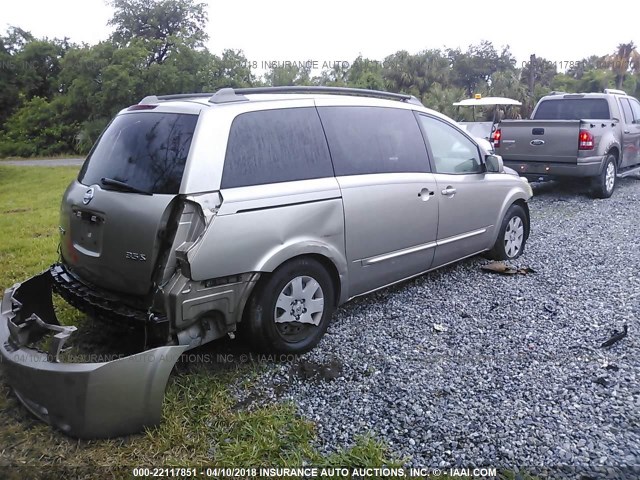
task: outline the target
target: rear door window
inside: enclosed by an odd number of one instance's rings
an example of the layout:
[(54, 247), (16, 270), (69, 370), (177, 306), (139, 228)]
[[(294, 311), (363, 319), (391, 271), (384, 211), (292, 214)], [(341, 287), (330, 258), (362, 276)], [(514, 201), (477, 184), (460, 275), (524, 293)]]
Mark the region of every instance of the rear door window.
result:
[(221, 184), (222, 188), (229, 188), (327, 177), (334, 177), (333, 169), (327, 144), (316, 109), (312, 107), (295, 108), (257, 111), (241, 114), (232, 123), (227, 149)]
[(541, 102), (536, 111), (534, 119), (539, 120), (569, 120), (592, 119), (609, 119), (610, 115), (609, 106), (607, 100), (603, 98), (564, 98), (555, 100), (548, 100)]
[(639, 101), (633, 98), (628, 99), (629, 103), (630, 103), (634, 118), (634, 121), (629, 123), (640, 123), (640, 103)]
[(632, 112), (631, 107), (628, 100), (625, 98), (620, 98), (619, 100), (622, 110), (624, 118), (625, 119), (623, 119), (625, 123), (629, 124), (633, 123), (633, 116)]
[(178, 194), (198, 115), (151, 112), (121, 114), (115, 118), (104, 132), (79, 173), (79, 182), (86, 185), (101, 184), (101, 178), (114, 179), (146, 192), (162, 194)]
[(402, 172), (429, 172), (429, 167), (425, 144), (415, 117), (412, 111), (403, 109), (376, 107), (344, 107), (320, 107), (319, 111), (328, 141), (337, 176)]

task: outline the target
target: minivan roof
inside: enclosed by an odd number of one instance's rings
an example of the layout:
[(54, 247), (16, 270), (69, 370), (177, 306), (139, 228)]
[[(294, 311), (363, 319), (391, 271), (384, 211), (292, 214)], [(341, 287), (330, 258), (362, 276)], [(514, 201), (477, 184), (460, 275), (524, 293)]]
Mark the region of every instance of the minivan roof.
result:
[(143, 110), (158, 107), (158, 111), (170, 111), (196, 114), (206, 109), (235, 105), (246, 105), (256, 102), (294, 102), (302, 100), (323, 100), (323, 104), (371, 106), (420, 110), (455, 123), (452, 119), (447, 116), (426, 107), (414, 96), (405, 94), (365, 89), (338, 87), (312, 86), (290, 86), (286, 87), (223, 88), (213, 93), (196, 93), (167, 95), (157, 96), (153, 95), (143, 98), (138, 104), (125, 109), (120, 113), (124, 113), (130, 110)]
[(417, 98), (411, 95), (376, 90), (342, 87), (316, 86), (277, 86), (275, 87), (229, 88), (223, 88), (213, 93), (180, 94), (159, 96), (152, 95), (142, 99), (140, 104), (156, 104), (161, 101), (165, 101), (191, 99), (202, 99), (206, 98), (209, 103), (217, 104), (226, 103), (230, 103), (251, 100), (244, 95), (259, 94), (309, 94), (313, 95), (320, 94), (340, 95), (366, 97), (395, 100), (419, 105), (423, 105)]

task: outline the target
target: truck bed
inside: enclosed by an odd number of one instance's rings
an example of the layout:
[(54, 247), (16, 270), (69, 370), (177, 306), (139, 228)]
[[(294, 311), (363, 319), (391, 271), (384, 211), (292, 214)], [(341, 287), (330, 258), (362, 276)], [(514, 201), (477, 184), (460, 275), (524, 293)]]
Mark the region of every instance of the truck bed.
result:
[(503, 120), (499, 125), (501, 132), (500, 146), (496, 148), (496, 153), (502, 156), (505, 161), (535, 162), (548, 163), (577, 163), (579, 131), (584, 125), (582, 120)]

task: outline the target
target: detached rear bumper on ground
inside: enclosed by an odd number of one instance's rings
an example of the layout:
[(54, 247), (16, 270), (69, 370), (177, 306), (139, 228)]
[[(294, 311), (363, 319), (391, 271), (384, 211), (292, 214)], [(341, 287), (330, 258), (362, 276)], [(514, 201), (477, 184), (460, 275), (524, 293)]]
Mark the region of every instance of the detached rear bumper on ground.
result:
[[(75, 327), (61, 327), (55, 315), (52, 303), (52, 277), (48, 270), (6, 290), (2, 302), (0, 314), (0, 357), (7, 380), (22, 403), (38, 417), (69, 435), (80, 438), (104, 438), (137, 432), (146, 426), (153, 426), (160, 422), (163, 397), (167, 380), (174, 364), (187, 347), (186, 345), (161, 347), (102, 363), (60, 363), (57, 357), (64, 343), (74, 331)], [(48, 353), (32, 348), (33, 343), (54, 332)]]

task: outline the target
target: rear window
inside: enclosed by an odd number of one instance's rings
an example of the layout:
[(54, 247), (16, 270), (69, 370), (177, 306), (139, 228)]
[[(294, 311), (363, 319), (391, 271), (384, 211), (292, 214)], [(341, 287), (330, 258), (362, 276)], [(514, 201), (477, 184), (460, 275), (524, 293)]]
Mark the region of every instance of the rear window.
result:
[(340, 176), (370, 174), (404, 172), (429, 172), (429, 167), (425, 143), (418, 124), (412, 111), (403, 109), (358, 106), (360, 107), (321, 107), (319, 111), (325, 130), (334, 164), (336, 175)]
[(596, 99), (590, 98), (585, 98), (569, 99), (568, 98), (557, 100), (549, 100), (541, 102), (536, 111), (534, 118), (536, 120), (569, 120), (592, 119), (609, 119), (610, 115), (609, 106), (607, 100), (603, 98)]
[(178, 193), (197, 120), (197, 115), (149, 112), (120, 115), (114, 119), (104, 132), (85, 163), (78, 177), (80, 182), (86, 185), (100, 184), (102, 178), (108, 178), (123, 182), (133, 187), (150, 193), (167, 194), (174, 194)]
[(230, 132), (221, 184), (222, 188), (229, 188), (330, 177), (334, 175), (328, 148), (317, 111), (311, 107), (257, 111), (241, 114), (233, 121)]

